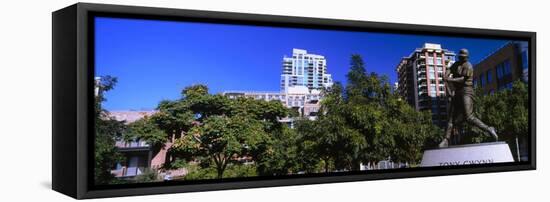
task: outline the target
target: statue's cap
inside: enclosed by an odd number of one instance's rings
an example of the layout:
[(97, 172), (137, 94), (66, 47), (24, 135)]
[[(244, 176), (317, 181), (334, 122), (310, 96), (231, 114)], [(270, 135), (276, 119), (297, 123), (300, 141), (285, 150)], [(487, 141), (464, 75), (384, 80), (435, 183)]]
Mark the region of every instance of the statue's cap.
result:
[(470, 56), (469, 55), (469, 51), (466, 49), (460, 49), (459, 54), (459, 56), (466, 57)]

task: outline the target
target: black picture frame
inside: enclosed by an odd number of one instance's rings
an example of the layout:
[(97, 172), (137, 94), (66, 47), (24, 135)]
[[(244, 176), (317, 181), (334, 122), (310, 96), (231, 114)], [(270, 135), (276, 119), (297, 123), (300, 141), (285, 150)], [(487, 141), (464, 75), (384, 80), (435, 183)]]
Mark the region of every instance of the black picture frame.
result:
[[(530, 32), (451, 27), (327, 19), (220, 12), (159, 8), (82, 3), (78, 3), (52, 13), (52, 30), (52, 70), (52, 86), (53, 90), (52, 101), (53, 118), (52, 127), (52, 189), (77, 199), (122, 196), (187, 192), (310, 184), (343, 182), (433, 176), (528, 170), (536, 170), (536, 32)], [(102, 187), (93, 184), (93, 156), (94, 120), (93, 116), (94, 106), (94, 55), (93, 20), (95, 16), (202, 22), (307, 28), (318, 29), (341, 30), (450, 36), (515, 39), (528, 41), (529, 45), (529, 115), (529, 141), (530, 145), (529, 162), (499, 163), (488, 165), (466, 165), (462, 166), (396, 169), (389, 171), (352, 172), (327, 174), (316, 174), (281, 177), (256, 177), (248, 179), (235, 179), (189, 182), (167, 182), (160, 184), (142, 184)]]

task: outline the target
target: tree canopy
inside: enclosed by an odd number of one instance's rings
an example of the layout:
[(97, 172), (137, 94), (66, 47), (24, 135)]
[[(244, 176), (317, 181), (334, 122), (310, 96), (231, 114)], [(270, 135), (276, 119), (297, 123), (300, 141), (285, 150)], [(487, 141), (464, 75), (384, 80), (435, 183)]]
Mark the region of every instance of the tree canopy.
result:
[(113, 89), (117, 82), (116, 77), (104, 76), (95, 84), (99, 91), (95, 98), (95, 140), (94, 149), (95, 163), (94, 167), (95, 171), (94, 176), (94, 182), (97, 184), (105, 184), (114, 182), (114, 177), (111, 173), (111, 168), (119, 162), (125, 159), (118, 151), (115, 145), (115, 139), (120, 138), (126, 128), (124, 122), (118, 121), (108, 115), (107, 111), (103, 109), (101, 104), (106, 101), (103, 93), (112, 89)]
[(306, 120), (299, 123), (297, 129), (306, 142), (311, 142), (310, 147), (324, 163), (326, 173), (331, 167), (335, 170), (357, 170), (360, 163), (376, 163), (382, 160), (390, 159), (399, 162), (407, 162), (413, 164), (419, 163), (423, 149), (432, 141), (440, 136), (440, 129), (431, 123), (429, 112), (418, 112), (399, 97), (396, 93), (392, 92), (387, 78), (366, 70), (363, 60), (360, 55), (351, 55), (350, 70), (347, 75), (347, 84), (344, 89), (340, 83), (335, 83), (333, 87), (324, 91), (325, 96), (321, 102), (321, 109), (317, 120), (312, 121)]
[[(273, 137), (268, 135), (282, 130), (283, 126), (277, 119), (287, 116), (288, 110), (279, 102), (270, 102), (248, 98), (231, 99), (219, 94), (209, 94), (207, 86), (203, 85), (195, 85), (184, 88), (181, 99), (169, 101), (162, 101), (157, 108), (158, 112), (149, 119), (144, 119), (136, 123), (139, 127), (134, 131), (148, 133), (140, 137), (161, 142), (165, 140), (173, 141), (169, 154), (174, 158), (200, 162), (201, 167), (206, 168), (214, 166), (217, 172), (217, 177), (220, 178), (229, 164), (238, 164), (243, 162), (248, 158), (253, 158), (260, 162), (267, 150), (273, 150)], [(148, 124), (155, 123), (156, 127)]]

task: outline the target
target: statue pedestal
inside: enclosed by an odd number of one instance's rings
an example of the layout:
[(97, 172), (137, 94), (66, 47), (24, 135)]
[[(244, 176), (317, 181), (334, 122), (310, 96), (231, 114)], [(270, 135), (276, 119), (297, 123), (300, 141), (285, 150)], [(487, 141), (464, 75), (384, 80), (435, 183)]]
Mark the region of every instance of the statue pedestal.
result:
[(446, 148), (442, 148), (427, 150), (424, 153), (420, 167), (443, 166), (463, 165), (496, 163), (509, 162), (514, 162), (510, 148), (505, 142), (493, 142), (491, 143), (486, 143), (462, 145), (450, 146)]

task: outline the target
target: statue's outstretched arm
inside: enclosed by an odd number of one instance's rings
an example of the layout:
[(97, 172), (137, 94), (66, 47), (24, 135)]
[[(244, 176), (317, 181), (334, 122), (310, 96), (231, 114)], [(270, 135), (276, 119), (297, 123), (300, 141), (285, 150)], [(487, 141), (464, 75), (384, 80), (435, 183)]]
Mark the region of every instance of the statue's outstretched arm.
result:
[(458, 77), (454, 78), (445, 78), (444, 77), (445, 81), (453, 83), (463, 83), (465, 79), (465, 77)]

